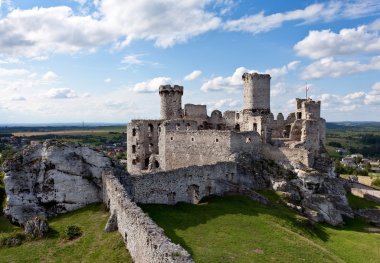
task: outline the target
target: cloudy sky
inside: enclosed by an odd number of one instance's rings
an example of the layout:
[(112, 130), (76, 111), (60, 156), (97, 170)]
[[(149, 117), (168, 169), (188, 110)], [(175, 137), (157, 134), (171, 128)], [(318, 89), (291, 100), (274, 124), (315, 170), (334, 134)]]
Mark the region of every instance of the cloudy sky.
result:
[(179, 84), (185, 87), (183, 103), (208, 104), (208, 109), (239, 110), (242, 106), (242, 73), (254, 71), (271, 74), (271, 108), (274, 113), (282, 112), (286, 114), (294, 110), (294, 97), (305, 97), (305, 85), (310, 87), (309, 96), (322, 101), (322, 114), (329, 121), (363, 120), (380, 122), (380, 0), (313, 1), (205, 0), (65, 0), (0, 0), (0, 123), (95, 122), (116, 122), (125, 123), (134, 118), (157, 118), (159, 114), (159, 98), (157, 91), (160, 84)]

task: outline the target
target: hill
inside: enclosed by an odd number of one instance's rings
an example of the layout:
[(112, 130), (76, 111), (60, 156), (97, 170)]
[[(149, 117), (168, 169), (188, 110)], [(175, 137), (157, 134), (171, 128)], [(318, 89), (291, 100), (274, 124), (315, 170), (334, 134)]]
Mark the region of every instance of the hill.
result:
[[(181, 203), (174, 206), (158, 205), (142, 205), (143, 209), (164, 229), (166, 233), (175, 243), (179, 243), (190, 252), (196, 262), (307, 262), (378, 262), (380, 245), (380, 233), (368, 233), (371, 229), (369, 225), (357, 219), (353, 220), (346, 220), (347, 224), (342, 227), (333, 227), (322, 224), (311, 226), (305, 218), (281, 204), (280, 198), (271, 192), (263, 193), (272, 200), (273, 204), (269, 206), (264, 206), (245, 197), (239, 196), (214, 197), (196, 205)], [(364, 200), (358, 201), (354, 199), (356, 206), (367, 206), (374, 205)]]
[[(123, 242), (122, 238), (118, 232), (108, 233), (104, 232), (104, 227), (110, 214), (99, 204), (94, 204), (82, 209), (54, 218), (49, 221), (49, 225), (51, 229), (47, 238), (35, 241), (28, 241), (17, 247), (0, 247), (0, 262), (102, 262), (132, 262)], [(22, 232), (20, 228), (10, 225), (8, 221), (2, 216), (0, 218), (0, 240), (18, 233)], [(65, 228), (69, 225), (76, 225), (80, 227), (83, 233), (81, 237), (72, 241), (66, 241), (62, 238)]]

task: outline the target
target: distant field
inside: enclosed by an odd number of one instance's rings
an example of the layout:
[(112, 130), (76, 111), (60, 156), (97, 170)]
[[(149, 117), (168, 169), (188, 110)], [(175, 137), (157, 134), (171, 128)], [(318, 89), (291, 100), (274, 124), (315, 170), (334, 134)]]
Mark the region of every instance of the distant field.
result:
[[(360, 262), (367, 263), (380, 261), (380, 233), (371, 233), (375, 228), (360, 220), (347, 219), (344, 227), (333, 227), (323, 224), (318, 224), (313, 227), (308, 224), (306, 219), (295, 212), (280, 204), (278, 198), (269, 193), (265, 193), (275, 202), (270, 206), (264, 206), (245, 197), (237, 196), (215, 197), (197, 205), (181, 203), (174, 206), (160, 205), (142, 205), (143, 210), (149, 214), (157, 224), (161, 226), (173, 241), (182, 245), (191, 253), (196, 262), (200, 263), (250, 262), (350, 262), (355, 263)], [(373, 207), (373, 203), (361, 198), (352, 197), (351, 199), (357, 207)], [(378, 227), (376, 231), (380, 231)]]
[(42, 131), (41, 132), (40, 129), (33, 131), (20, 131), (11, 132), (14, 136), (25, 137), (37, 136), (54, 135), (70, 135), (74, 136), (87, 135), (98, 135), (112, 133), (119, 133), (126, 132), (126, 127), (120, 126), (114, 126), (108, 127), (89, 127), (85, 129), (81, 128), (71, 129), (66, 129), (64, 128), (60, 130), (59, 128), (55, 127), (51, 130), (47, 127)]
[(120, 133), (126, 130), (124, 129), (122, 130), (73, 130), (57, 131), (37, 132), (18, 132), (12, 133), (14, 136), (23, 137), (39, 136), (52, 135), (59, 135), (57, 136), (64, 135), (80, 136), (83, 135), (96, 135), (107, 134), (111, 132)]
[[(130, 257), (119, 232), (107, 233), (103, 230), (109, 216), (109, 213), (104, 210), (100, 204), (95, 204), (79, 210), (60, 216), (49, 221), (49, 224), (52, 229), (47, 237), (40, 240), (27, 242), (17, 247), (10, 248), (6, 247), (0, 248), (0, 262), (14, 262), (16, 263), (25, 262), (97, 262), (101, 263), (106, 262), (122, 262), (131, 263), (132, 259)], [(78, 239), (71, 241), (66, 241), (59, 237), (63, 234), (65, 227), (73, 224), (78, 226), (83, 230), (83, 235)], [(0, 238), (11, 235), (13, 233), (22, 231), (19, 228), (12, 226), (2, 215), (0, 218)]]

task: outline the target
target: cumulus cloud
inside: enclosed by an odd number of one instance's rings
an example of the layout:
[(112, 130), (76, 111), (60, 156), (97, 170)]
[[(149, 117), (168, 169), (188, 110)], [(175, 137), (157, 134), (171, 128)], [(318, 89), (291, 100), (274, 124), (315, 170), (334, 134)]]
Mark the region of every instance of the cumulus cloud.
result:
[(16, 95), (12, 96), (10, 100), (13, 101), (24, 101), (27, 99), (23, 96), (19, 95)]
[(376, 105), (380, 105), (380, 82), (376, 82), (372, 87), (372, 90), (367, 94), (366, 94), (364, 102), (367, 105), (375, 104)]
[(241, 103), (239, 100), (233, 99), (222, 99), (218, 101), (214, 103), (213, 103), (211, 108), (219, 109), (220, 108), (225, 108), (236, 107), (242, 104)]
[(153, 93), (158, 92), (160, 84), (161, 85), (165, 85), (170, 83), (171, 79), (172, 78), (166, 77), (157, 77), (150, 80), (142, 82), (140, 82), (134, 85), (133, 90), (134, 92), (141, 93)]
[(67, 6), (56, 6), (44, 8), (36, 7), (28, 10), (12, 9), (4, 17), (0, 18), (0, 53), (12, 56), (39, 57), (45, 58), (52, 53), (66, 53), (71, 54), (83, 51), (94, 51), (97, 47), (111, 43), (116, 48), (123, 48), (135, 40), (146, 40), (154, 42), (155, 46), (165, 48), (185, 42), (194, 37), (222, 27), (229, 31), (245, 31), (256, 33), (268, 31), (281, 26), (286, 21), (298, 20), (305, 23), (321, 20), (329, 20), (339, 18), (354, 18), (378, 13), (380, 9), (379, 0), (371, 1), (335, 1), (313, 4), (302, 9), (267, 15), (263, 12), (222, 23), (221, 17), (237, 4), (229, 0), (216, 1), (204, 0), (158, 0), (154, 1), (146, 0), (96, 0), (92, 1), (80, 0), (73, 0), (81, 5), (79, 13)]
[(58, 79), (58, 75), (54, 72), (53, 71), (49, 71), (47, 72), (42, 76), (42, 80), (48, 82), (52, 82), (57, 80)]
[(373, 105), (380, 105), (380, 82), (376, 82), (372, 87), (371, 92), (358, 91), (350, 93), (343, 95), (334, 94), (330, 93), (324, 93), (317, 97), (318, 100), (321, 100), (323, 109), (332, 112), (352, 112), (359, 109), (368, 109), (368, 106)]
[(201, 90), (206, 92), (209, 91), (219, 91), (223, 90), (229, 92), (236, 92), (236, 91), (241, 89), (243, 84), (242, 79), (242, 77), (243, 73), (247, 72), (251, 73), (254, 71), (250, 70), (249, 70), (244, 67), (238, 67), (231, 76), (226, 77), (218, 76), (211, 79), (207, 81), (201, 86)]
[(275, 97), (281, 95), (285, 94), (287, 90), (286, 87), (286, 86), (284, 82), (279, 82), (277, 83), (272, 86), (271, 87), (271, 96)]
[(309, 23), (319, 21), (329, 21), (341, 18), (356, 18), (380, 13), (380, 0), (371, 0), (361, 1), (357, 0), (355, 1), (332, 1), (324, 3), (311, 4), (303, 9), (294, 10), (286, 12), (266, 15), (263, 11), (253, 15), (243, 17), (239, 19), (228, 21), (224, 23), (224, 29), (231, 31), (243, 31), (255, 34), (272, 30), (279, 27), (284, 23), (290, 21), (301, 21), (301, 23)]
[(129, 0), (105, 0), (100, 3), (100, 9), (104, 16), (104, 20), (109, 24), (113, 25), (118, 32), (125, 38), (120, 44), (121, 47), (128, 45), (132, 40), (139, 39), (153, 40), (156, 46), (161, 47), (170, 47), (177, 43), (185, 42), (190, 38), (214, 29), (219, 27), (221, 20), (216, 15), (205, 10), (206, 4), (210, 1), (204, 0), (185, 0), (181, 1), (171, 0), (167, 1), (161, 0), (156, 1), (144, 0), (135, 1)]
[(47, 99), (48, 98), (55, 99), (69, 99), (78, 97), (78, 96), (74, 90), (67, 88), (52, 88), (54, 89), (50, 89), (46, 94)]
[(356, 73), (365, 72), (371, 70), (380, 70), (380, 56), (372, 58), (366, 65), (358, 61), (338, 61), (331, 57), (321, 59), (309, 65), (302, 71), (300, 75), (301, 79), (316, 79), (324, 77), (334, 77), (334, 78), (342, 76)]
[(252, 33), (258, 33), (270, 31), (281, 26), (284, 22), (294, 20), (302, 20), (306, 21), (310, 20), (314, 20), (318, 18), (324, 14), (324, 4), (315, 4), (308, 6), (304, 9), (295, 10), (283, 13), (277, 13), (270, 15), (266, 16), (263, 11), (259, 13), (254, 15), (248, 16), (235, 20), (227, 21), (224, 25), (224, 29), (231, 31), (244, 31)]
[(77, 16), (73, 14), (73, 10), (66, 6), (56, 6), (58, 7), (40, 8), (35, 8), (27, 10), (16, 9), (12, 11), (4, 18), (0, 20), (0, 52), (7, 55), (16, 56), (36, 57), (52, 53), (73, 53), (78, 52), (85, 48), (90, 49), (108, 42), (116, 36), (114, 32), (107, 27), (107, 25), (89, 16)]
[(28, 70), (24, 69), (14, 69), (0, 68), (0, 77), (10, 77), (21, 76), (26, 75), (30, 73)]
[(189, 81), (197, 79), (200, 75), (201, 77), (202, 71), (198, 70), (194, 70), (194, 71), (184, 77), (184, 80)]
[[(96, 10), (91, 14), (76, 14), (69, 6), (57, 6), (45, 8), (34, 8), (26, 10), (15, 9), (9, 12), (4, 18), (0, 19), (0, 52), (13, 56), (39, 57), (54, 53), (76, 53), (84, 50), (91, 51), (99, 46), (110, 43), (116, 43), (115, 47), (124, 47), (134, 40), (142, 39), (153, 41), (156, 46), (165, 48), (172, 46), (177, 43), (186, 42), (188, 39), (219, 27), (222, 20), (213, 13), (206, 11), (208, 0), (185, 0), (181, 1), (169, 0), (160, 0), (156, 1), (142, 0), (137, 1), (127, 0), (105, 0), (94, 3)], [(82, 4), (86, 1), (77, 0)]]
[(310, 31), (307, 37), (302, 40), (295, 45), (294, 48), (298, 55), (308, 57), (313, 59), (317, 59), (330, 56), (344, 54), (349, 54), (361, 52), (380, 52), (380, 37), (377, 31), (369, 31), (367, 26), (361, 26), (357, 28), (342, 29), (339, 33), (335, 33), (330, 30), (314, 31)]
[(242, 76), (244, 72), (251, 73), (256, 72), (261, 73), (270, 74), (273, 80), (279, 79), (289, 73), (289, 71), (296, 69), (300, 61), (293, 61), (282, 67), (269, 69), (263, 72), (257, 70), (253, 70), (242, 67), (237, 68), (231, 76), (226, 77), (218, 76), (211, 79), (207, 81), (201, 86), (201, 90), (206, 92), (209, 91), (220, 91), (222, 90), (233, 93), (238, 91), (242, 89), (243, 85)]
[(139, 65), (143, 64), (143, 61), (138, 58), (142, 55), (129, 55), (125, 56), (122, 60), (121, 63), (125, 64), (134, 65)]

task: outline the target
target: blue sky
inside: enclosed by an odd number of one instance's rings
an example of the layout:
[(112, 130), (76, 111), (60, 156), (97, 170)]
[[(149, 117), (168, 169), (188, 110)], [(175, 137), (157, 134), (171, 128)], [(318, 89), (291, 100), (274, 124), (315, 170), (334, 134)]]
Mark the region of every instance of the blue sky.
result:
[(314, 99), (322, 101), (322, 115), (329, 121), (380, 121), (380, 0), (324, 1), (289, 1), (175, 0), (76, 0), (24, 1), (0, 0), (0, 123), (97, 122), (116, 122), (125, 123), (134, 118), (159, 118), (159, 104), (158, 87), (162, 84), (177, 84), (185, 86), (183, 103), (206, 104), (209, 110), (240, 110), (242, 106), (242, 88), (241, 75), (245, 72), (271, 73), (271, 109), (275, 115), (279, 112), (288, 113), (294, 111), (296, 97), (305, 97), (306, 83), (310, 88), (309, 95)]

